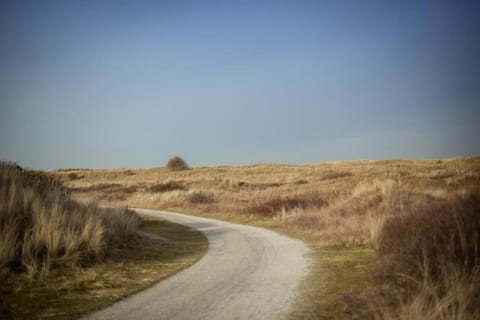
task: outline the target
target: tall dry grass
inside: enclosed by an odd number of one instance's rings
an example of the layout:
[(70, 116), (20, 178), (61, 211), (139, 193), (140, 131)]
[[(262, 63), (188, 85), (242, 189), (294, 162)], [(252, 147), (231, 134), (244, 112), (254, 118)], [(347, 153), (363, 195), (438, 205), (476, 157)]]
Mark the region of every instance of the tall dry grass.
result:
[(377, 277), (384, 282), (402, 290), (407, 294), (397, 297), (399, 307), (380, 311), (381, 318), (404, 319), (480, 319), (480, 193), (458, 195), (449, 201), (437, 201), (387, 220), (380, 235), (378, 252), (380, 261), (377, 267)]
[(48, 275), (53, 270), (78, 266), (101, 259), (135, 240), (136, 236), (136, 229), (141, 221), (134, 213), (125, 211), (117, 212), (112, 209), (103, 209), (94, 204), (82, 205), (72, 200), (68, 192), (57, 179), (41, 172), (22, 171), (12, 164), (0, 162), (0, 279), (13, 274), (24, 274), (31, 279)]
[[(162, 168), (134, 170), (134, 174), (127, 174), (125, 169), (111, 170), (76, 170), (55, 172), (58, 176), (74, 189), (77, 196), (95, 196), (101, 201), (118, 205), (186, 210), (209, 213), (222, 213), (269, 220), (285, 229), (296, 230), (318, 245), (374, 248), (378, 254), (378, 266), (372, 274), (378, 281), (378, 288), (387, 287), (386, 291), (374, 289), (375, 296), (369, 298), (373, 314), (383, 319), (473, 319), (478, 316), (479, 276), (479, 242), (480, 156), (437, 160), (402, 160), (334, 162), (298, 166), (269, 164), (232, 167), (206, 167), (177, 172)], [(108, 183), (118, 184), (126, 190), (136, 190), (131, 193), (112, 188), (97, 192), (91, 190)], [(83, 178), (71, 180), (66, 175), (74, 173)], [(172, 185), (176, 188), (155, 188), (156, 185)], [(195, 201), (196, 198), (209, 200)]]

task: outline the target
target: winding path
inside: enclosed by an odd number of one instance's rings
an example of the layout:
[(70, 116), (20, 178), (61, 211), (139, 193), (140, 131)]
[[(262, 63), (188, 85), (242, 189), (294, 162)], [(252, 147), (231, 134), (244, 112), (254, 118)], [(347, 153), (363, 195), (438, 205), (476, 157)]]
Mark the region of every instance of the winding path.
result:
[(161, 282), (150, 288), (84, 318), (89, 320), (98, 319), (153, 319), (191, 320), (200, 319), (216, 320), (241, 319), (281, 319), (287, 317), (296, 293), (298, 285), (307, 272), (308, 264), (308, 249), (302, 242), (265, 229), (175, 213), (154, 210), (136, 209), (138, 212), (162, 218), (198, 229), (207, 236), (209, 243), (209, 250), (202, 259), (189, 268)]

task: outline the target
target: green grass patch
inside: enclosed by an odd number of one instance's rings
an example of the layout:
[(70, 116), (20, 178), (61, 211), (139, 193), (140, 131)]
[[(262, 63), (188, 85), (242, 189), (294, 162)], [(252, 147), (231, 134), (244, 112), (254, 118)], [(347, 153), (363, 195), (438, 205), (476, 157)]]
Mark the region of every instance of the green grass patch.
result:
[(292, 319), (365, 319), (368, 315), (368, 310), (365, 310), (364, 301), (359, 300), (362, 291), (370, 285), (369, 266), (374, 258), (374, 250), (367, 248), (323, 247), (313, 248), (312, 258), (313, 264), (309, 274), (301, 286), (300, 293), (292, 315)]
[(140, 291), (177, 272), (191, 265), (201, 258), (206, 253), (208, 246), (208, 241), (202, 233), (192, 228), (162, 220), (145, 217), (141, 230), (163, 238), (161, 239), (150, 238), (140, 240), (138, 244), (133, 247), (120, 252), (107, 261), (76, 269), (54, 273), (46, 279), (41, 281), (37, 280), (30, 282), (20, 276), (12, 277), (3, 283), (0, 292), (0, 319), (75, 319), (83, 315), (107, 306), (125, 297)]

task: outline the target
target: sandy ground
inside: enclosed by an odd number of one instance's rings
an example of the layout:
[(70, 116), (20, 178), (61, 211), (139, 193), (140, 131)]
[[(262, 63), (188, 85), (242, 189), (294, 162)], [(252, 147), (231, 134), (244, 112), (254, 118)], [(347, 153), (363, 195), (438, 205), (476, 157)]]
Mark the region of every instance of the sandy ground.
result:
[(296, 295), (298, 285), (307, 273), (309, 262), (307, 255), (309, 250), (302, 242), (265, 229), (175, 213), (150, 210), (136, 209), (141, 213), (163, 218), (198, 229), (208, 237), (209, 249), (206, 255), (193, 266), (173, 276), (142, 292), (86, 317), (83, 319), (180, 319), (279, 319), (288, 318), (288, 314)]

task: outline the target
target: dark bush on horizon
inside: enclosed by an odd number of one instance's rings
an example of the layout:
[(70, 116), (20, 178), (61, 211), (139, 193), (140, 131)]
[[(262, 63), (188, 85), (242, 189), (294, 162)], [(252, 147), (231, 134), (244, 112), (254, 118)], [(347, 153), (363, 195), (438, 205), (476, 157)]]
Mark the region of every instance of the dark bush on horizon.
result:
[(167, 164), (167, 168), (171, 171), (177, 171), (188, 170), (189, 168), (189, 167), (185, 161), (180, 157), (179, 156), (175, 156), (170, 159)]

